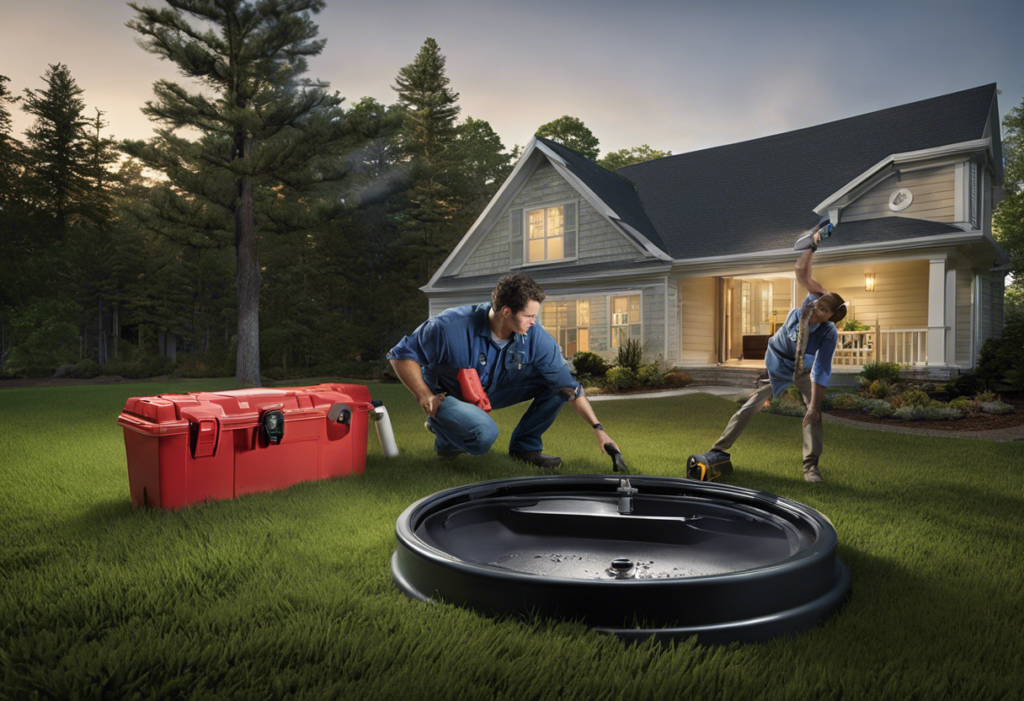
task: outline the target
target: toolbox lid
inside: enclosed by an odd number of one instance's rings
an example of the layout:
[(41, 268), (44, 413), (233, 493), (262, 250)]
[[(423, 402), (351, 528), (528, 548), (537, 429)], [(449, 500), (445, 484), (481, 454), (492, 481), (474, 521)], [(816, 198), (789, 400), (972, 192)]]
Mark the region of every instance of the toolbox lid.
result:
[(204, 392), (181, 394), (171, 393), (150, 397), (129, 398), (117, 423), (145, 434), (162, 436), (188, 433), (190, 424), (212, 419), (224, 430), (251, 428), (258, 425), (265, 411), (280, 410), (286, 422), (326, 418), (332, 406), (340, 402), (351, 404), (353, 409), (370, 411), (370, 396), (367, 388), (360, 385), (324, 384), (306, 388), (255, 388), (217, 392)]

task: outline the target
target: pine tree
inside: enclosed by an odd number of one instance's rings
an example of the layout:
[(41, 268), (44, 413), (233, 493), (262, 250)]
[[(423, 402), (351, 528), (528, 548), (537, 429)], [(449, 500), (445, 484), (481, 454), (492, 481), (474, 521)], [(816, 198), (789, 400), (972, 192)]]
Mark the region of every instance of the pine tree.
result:
[(0, 75), (0, 211), (7, 211), (13, 202), (18, 199), (18, 183), (23, 162), (20, 143), (12, 135), (12, 119), (10, 107), (16, 105), (20, 98), (13, 96), (7, 86), (10, 79), (6, 76)]
[[(166, 175), (170, 186), (157, 191), (153, 206), (162, 223), (151, 224), (170, 236), (190, 236), (194, 243), (216, 247), (232, 234), (236, 255), (238, 326), (237, 379), (243, 386), (259, 385), (259, 327), (260, 265), (258, 255), (258, 200), (269, 201), (262, 214), (275, 213), (276, 202), (294, 193), (305, 193), (305, 206), (289, 209), (290, 214), (302, 213), (301, 226), (332, 215), (340, 205), (328, 186), (344, 174), (337, 155), (344, 129), (340, 97), (327, 93), (328, 84), (304, 78), (308, 57), (320, 54), (325, 44), (311, 18), (326, 6), (323, 0), (166, 0), (169, 9), (156, 9), (130, 3), (137, 15), (128, 25), (143, 36), (142, 48), (176, 64), (185, 75), (197, 81), (203, 90), (193, 92), (163, 79), (154, 85), (157, 101), (147, 103), (143, 113), (163, 125), (151, 143), (126, 143), (125, 150)], [(193, 142), (174, 133), (182, 127), (199, 131), (202, 137)]]
[(60, 239), (83, 210), (83, 204), (88, 200), (90, 188), (84, 129), (87, 123), (83, 115), (85, 104), (81, 96), (85, 91), (77, 85), (66, 64), (51, 64), (43, 77), (46, 89), (25, 89), (23, 109), (37, 118), (26, 132), (25, 156), (28, 166), (27, 187), (36, 207), (51, 217), (55, 224), (55, 236)]
[[(447, 241), (452, 235), (444, 229), (455, 209), (450, 182), (452, 167), (451, 147), (456, 133), (455, 123), (461, 108), (456, 104), (460, 95), (451, 90), (445, 71), (446, 60), (434, 38), (427, 38), (413, 62), (400, 69), (393, 88), (398, 94), (400, 105), (406, 110), (402, 141), (403, 150), (412, 160), (415, 184), (408, 193), (410, 204), (407, 228), (422, 235), (421, 241), (427, 248), (445, 252), (454, 241)], [(427, 251), (428, 259), (437, 255)]]

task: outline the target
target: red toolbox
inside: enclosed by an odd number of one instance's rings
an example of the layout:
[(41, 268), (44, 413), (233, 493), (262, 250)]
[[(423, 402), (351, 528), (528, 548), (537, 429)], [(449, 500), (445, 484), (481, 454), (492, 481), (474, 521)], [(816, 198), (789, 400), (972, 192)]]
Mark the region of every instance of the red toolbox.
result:
[(124, 431), (132, 505), (172, 509), (207, 500), (235, 498), (243, 494), (284, 488), (299, 482), (365, 472), (369, 414), (373, 409), (368, 388), (362, 385), (326, 384), (306, 388), (254, 389), (130, 398), (118, 420)]

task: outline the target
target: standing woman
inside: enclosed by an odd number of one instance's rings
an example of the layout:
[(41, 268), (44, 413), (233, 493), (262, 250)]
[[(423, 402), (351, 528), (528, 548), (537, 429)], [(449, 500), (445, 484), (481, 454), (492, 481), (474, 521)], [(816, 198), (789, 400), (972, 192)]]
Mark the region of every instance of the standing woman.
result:
[[(758, 389), (731, 418), (725, 430), (711, 450), (726, 458), (730, 457), (727, 452), (756, 413), (762, 409), (770, 396), (778, 396), (793, 383), (800, 389), (807, 407), (803, 422), (803, 476), (807, 482), (824, 482), (818, 465), (823, 446), (821, 403), (830, 380), (832, 360), (838, 337), (835, 325), (846, 316), (846, 302), (837, 294), (828, 292), (811, 277), (812, 257), (823, 234), (827, 236), (831, 226), (818, 228), (808, 239), (809, 244), (795, 265), (796, 280), (809, 291), (801, 306), (790, 311), (784, 323), (770, 339), (765, 358), (770, 384)], [(809, 362), (811, 366), (809, 373), (806, 368)]]

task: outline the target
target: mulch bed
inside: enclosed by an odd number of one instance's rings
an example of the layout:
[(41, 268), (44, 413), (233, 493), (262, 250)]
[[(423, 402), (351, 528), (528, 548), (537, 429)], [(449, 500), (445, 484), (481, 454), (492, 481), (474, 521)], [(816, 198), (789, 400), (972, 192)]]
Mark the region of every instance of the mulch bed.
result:
[(879, 419), (858, 411), (828, 409), (825, 413), (838, 417), (864, 423), (950, 431), (977, 431), (1009, 428), (1024, 425), (1024, 396), (1004, 396), (1001, 400), (1014, 406), (1014, 413), (999, 415), (986, 414), (968, 415), (961, 419), (936, 421), (932, 420), (921, 420), (913, 421), (891, 418)]

